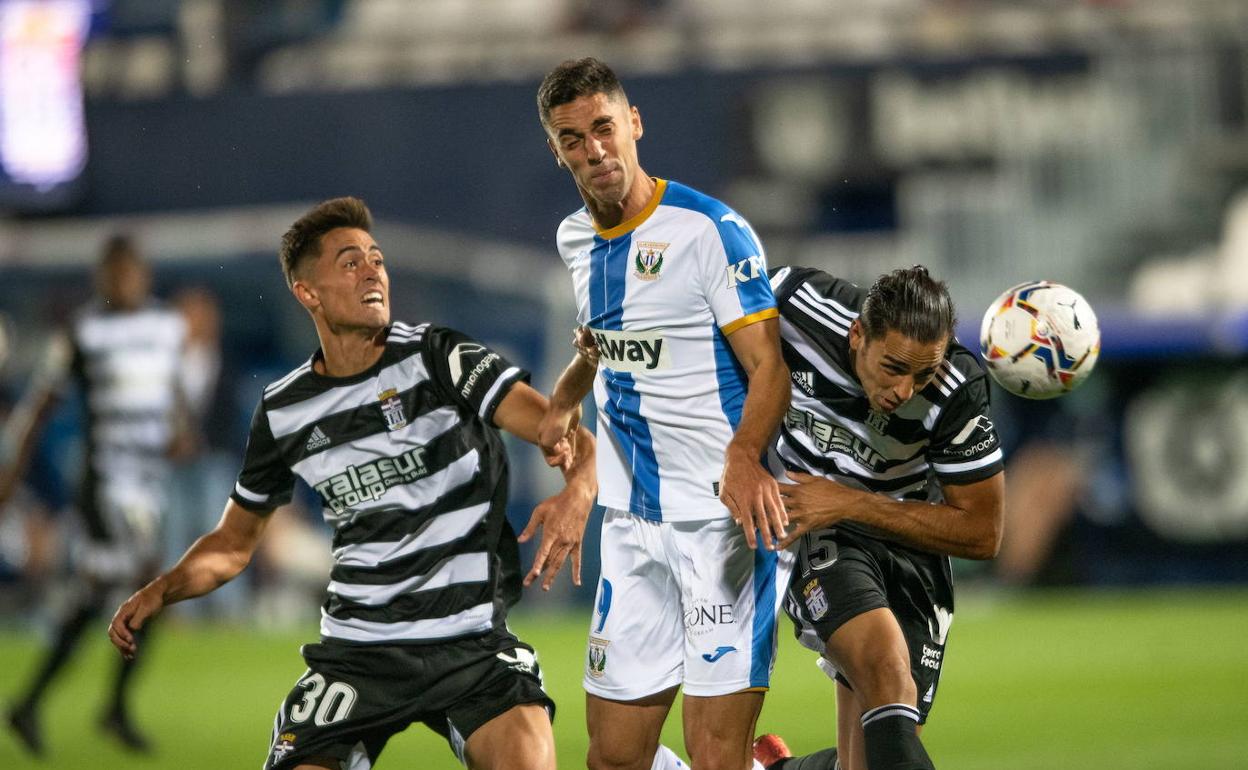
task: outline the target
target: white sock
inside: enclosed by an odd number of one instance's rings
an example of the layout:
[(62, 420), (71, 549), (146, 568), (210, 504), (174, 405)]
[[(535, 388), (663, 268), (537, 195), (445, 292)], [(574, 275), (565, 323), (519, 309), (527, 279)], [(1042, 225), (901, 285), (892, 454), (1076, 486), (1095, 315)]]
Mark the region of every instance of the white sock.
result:
[(690, 770), (689, 765), (681, 760), (673, 751), (665, 746), (660, 744), (655, 755), (651, 770)]
[[(660, 744), (657, 750), (652, 765), (651, 770), (691, 770), (689, 765), (684, 762), (670, 749), (665, 746)], [(756, 760), (752, 760), (752, 765), (751, 770), (767, 770), (764, 766)]]

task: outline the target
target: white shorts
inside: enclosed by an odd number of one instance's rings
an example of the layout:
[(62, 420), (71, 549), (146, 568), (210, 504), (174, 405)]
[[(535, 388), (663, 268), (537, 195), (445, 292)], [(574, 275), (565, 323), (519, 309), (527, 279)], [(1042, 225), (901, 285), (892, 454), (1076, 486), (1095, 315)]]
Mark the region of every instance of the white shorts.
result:
[(686, 695), (713, 696), (768, 687), (775, 656), (777, 617), (792, 567), (792, 554), (749, 549), (740, 526), (728, 519), (685, 522), (656, 522), (609, 508), (604, 514), (601, 543), (601, 575), (590, 629), (584, 686), (588, 693), (612, 700), (635, 700), (682, 684)]

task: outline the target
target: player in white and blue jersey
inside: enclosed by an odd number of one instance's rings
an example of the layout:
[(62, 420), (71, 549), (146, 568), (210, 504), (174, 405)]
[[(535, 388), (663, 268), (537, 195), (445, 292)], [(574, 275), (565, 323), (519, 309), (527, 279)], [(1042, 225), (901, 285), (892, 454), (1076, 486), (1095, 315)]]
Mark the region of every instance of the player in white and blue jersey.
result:
[(789, 400), (788, 373), (780, 351), (776, 303), (766, 277), (765, 253), (747, 222), (719, 201), (679, 183), (650, 177), (640, 167), (635, 149), (643, 123), (610, 68), (593, 58), (562, 63), (545, 78), (538, 92), (539, 114), (557, 163), (570, 171), (586, 206), (565, 219), (558, 230), (558, 250), (572, 273), (580, 326), (578, 354), (556, 385), (542, 437), (548, 447), (566, 435), (591, 382), (598, 408), (599, 501), (606, 509), (602, 533), (602, 572), (590, 631), (585, 679), (590, 768), (649, 768), (665, 766), (655, 755), (660, 730), (678, 689), (683, 687), (686, 748), (698, 770), (749, 766), (752, 732), (769, 680), (775, 649), (775, 617), (788, 573), (789, 557), (775, 547), (786, 523), (776, 480), (762, 462)]

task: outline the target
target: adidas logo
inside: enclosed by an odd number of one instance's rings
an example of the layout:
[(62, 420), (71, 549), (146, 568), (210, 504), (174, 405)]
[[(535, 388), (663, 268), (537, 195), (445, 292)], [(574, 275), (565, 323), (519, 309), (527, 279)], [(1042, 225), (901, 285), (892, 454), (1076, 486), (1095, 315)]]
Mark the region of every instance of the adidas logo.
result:
[(815, 389), (815, 379), (813, 371), (807, 371), (799, 372), (795, 371), (791, 373), (793, 381), (808, 395), (813, 396)]
[(318, 426), (315, 426), (306, 443), (306, 451), (312, 451), (321, 448), (329, 444), (330, 440)]

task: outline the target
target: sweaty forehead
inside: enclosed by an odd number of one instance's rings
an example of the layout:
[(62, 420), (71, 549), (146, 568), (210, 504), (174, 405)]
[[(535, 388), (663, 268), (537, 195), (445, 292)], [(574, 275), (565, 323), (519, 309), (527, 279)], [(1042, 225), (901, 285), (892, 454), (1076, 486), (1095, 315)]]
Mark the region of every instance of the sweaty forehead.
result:
[(944, 340), (927, 343), (917, 341), (891, 329), (882, 340), (881, 362), (904, 368), (911, 372), (935, 369), (944, 358), (948, 343)]
[(581, 96), (572, 101), (551, 108), (548, 120), (550, 128), (555, 131), (570, 129), (584, 128), (606, 119), (617, 118), (628, 107), (622, 98), (601, 92)]

